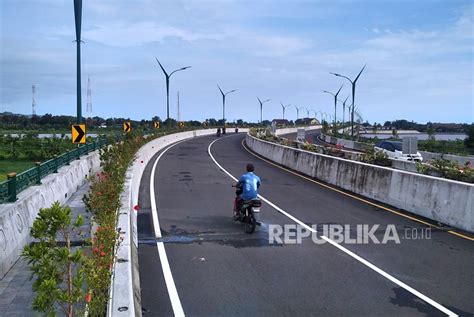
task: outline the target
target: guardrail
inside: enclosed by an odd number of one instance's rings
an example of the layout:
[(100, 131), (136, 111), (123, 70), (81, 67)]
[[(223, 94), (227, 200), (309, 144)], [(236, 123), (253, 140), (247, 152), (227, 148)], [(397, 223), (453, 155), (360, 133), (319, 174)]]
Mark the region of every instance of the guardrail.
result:
[[(18, 174), (14, 173), (7, 174), (7, 180), (0, 183), (0, 204), (17, 201), (17, 194), (29, 187), (33, 185), (41, 185), (41, 179), (53, 173), (57, 173), (58, 169), (63, 166), (68, 165), (73, 161), (80, 158), (83, 155), (88, 154), (102, 147), (111, 143), (109, 139), (100, 139), (96, 141), (88, 143), (42, 163), (36, 163), (36, 166)], [(115, 142), (120, 138), (116, 138), (112, 141)]]

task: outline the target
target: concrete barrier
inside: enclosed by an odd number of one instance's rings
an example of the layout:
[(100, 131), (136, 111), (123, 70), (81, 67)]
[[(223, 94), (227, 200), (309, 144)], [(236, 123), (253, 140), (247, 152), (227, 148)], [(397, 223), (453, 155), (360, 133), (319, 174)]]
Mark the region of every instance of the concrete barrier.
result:
[(471, 165), (474, 165), (474, 157), (472, 156), (463, 156), (448, 154), (438, 153), (423, 151), (419, 151), (422, 156), (424, 161), (427, 161), (437, 159), (445, 159), (458, 162), (459, 165), (466, 165), (469, 161)]
[(18, 199), (15, 203), (0, 204), (0, 279), (3, 277), (19, 258), (23, 247), (31, 241), (29, 231), (40, 209), (50, 207), (54, 201), (58, 201), (62, 204), (85, 182), (88, 175), (95, 173), (100, 169), (100, 162), (98, 150), (91, 153), (60, 168), (57, 173), (51, 174), (41, 180), (42, 184), (37, 186), (32, 186), (23, 191), (18, 194)]
[[(300, 127), (292, 127), (288, 128), (284, 128), (278, 129), (275, 131), (275, 135), (278, 136), (286, 134), (295, 133), (296, 133), (298, 128), (302, 128)], [(319, 129), (323, 126), (319, 125), (314, 125), (316, 126), (309, 126), (305, 127), (306, 131), (310, 131), (312, 130)]]
[(321, 138), (324, 142), (329, 143), (335, 145), (341, 144), (344, 148), (358, 151), (363, 152), (364, 152), (370, 149), (373, 149), (374, 145), (372, 144), (361, 142), (354, 141), (341, 138), (337, 138), (329, 135), (321, 134)]
[(344, 189), (393, 206), (451, 226), (459, 228), (474, 233), (474, 185), (385, 167), (377, 166), (288, 147), (264, 141), (247, 135), (246, 142), (250, 149), (268, 159), (309, 176), (337, 186)]
[[(124, 190), (121, 195), (121, 207), (119, 211), (118, 226), (121, 235), (124, 239), (117, 250), (117, 259), (114, 265), (111, 287), (111, 299), (108, 306), (108, 316), (141, 316), (141, 303), (138, 258), (137, 217), (137, 211), (133, 209), (138, 203), (139, 188), (143, 173), (147, 165), (156, 153), (170, 144), (183, 140), (195, 137), (216, 134), (216, 129), (205, 129), (172, 134), (152, 140), (140, 148), (136, 155), (136, 158), (126, 172), (126, 180), (124, 186)], [(248, 129), (239, 129), (240, 132), (248, 132)]]

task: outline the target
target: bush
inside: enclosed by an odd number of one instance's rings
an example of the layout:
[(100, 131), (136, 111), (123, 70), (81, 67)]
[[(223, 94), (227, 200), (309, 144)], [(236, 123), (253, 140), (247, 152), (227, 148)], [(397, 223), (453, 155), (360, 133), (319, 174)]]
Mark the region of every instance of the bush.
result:
[(388, 167), (392, 165), (390, 160), (387, 155), (387, 154), (382, 151), (380, 151), (373, 149), (369, 149), (364, 153), (360, 156), (360, 160), (365, 163), (373, 164), (382, 166), (386, 166)]
[[(71, 237), (73, 233), (79, 233), (79, 227), (83, 225), (83, 220), (80, 214), (74, 223), (71, 218), (71, 209), (67, 207), (61, 207), (58, 201), (49, 208), (41, 209), (30, 231), (31, 237), (37, 241), (24, 248), (22, 255), (27, 261), (32, 272), (32, 277), (36, 277), (32, 287), (36, 294), (32, 304), (34, 310), (45, 313), (49, 316), (54, 315), (58, 307), (62, 310), (63, 314), (70, 317), (75, 313), (79, 314), (79, 306), (83, 306), (83, 288), (85, 272), (86, 259), (81, 249), (72, 250), (71, 243)], [(58, 245), (57, 236), (64, 238), (65, 246)]]

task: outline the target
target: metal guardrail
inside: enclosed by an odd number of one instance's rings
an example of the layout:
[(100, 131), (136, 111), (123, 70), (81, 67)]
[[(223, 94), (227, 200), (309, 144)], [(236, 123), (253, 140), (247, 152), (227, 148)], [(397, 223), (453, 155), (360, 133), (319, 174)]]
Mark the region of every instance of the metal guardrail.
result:
[(83, 155), (99, 149), (104, 146), (110, 144), (109, 139), (99, 139), (99, 140), (86, 144), (42, 163), (37, 163), (36, 166), (18, 174), (14, 173), (7, 174), (7, 180), (0, 183), (0, 204), (17, 201), (17, 194), (29, 187), (33, 185), (37, 185), (41, 184), (41, 179), (53, 173), (57, 173), (58, 169), (63, 166), (68, 165), (73, 161), (80, 158)]

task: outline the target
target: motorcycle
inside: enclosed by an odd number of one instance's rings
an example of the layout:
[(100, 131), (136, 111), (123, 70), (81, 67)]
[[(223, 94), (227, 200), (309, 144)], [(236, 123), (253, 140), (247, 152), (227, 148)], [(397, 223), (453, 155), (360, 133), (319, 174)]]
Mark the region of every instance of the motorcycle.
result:
[[(239, 214), (239, 218), (235, 221), (239, 221), (245, 225), (245, 232), (249, 234), (253, 233), (257, 225), (261, 225), (260, 221), (260, 209), (262, 204), (260, 198), (256, 198), (249, 201), (244, 201), (241, 206)], [(236, 188), (236, 196), (239, 196), (242, 192), (242, 188), (232, 185)]]
[(238, 133), (239, 129), (237, 128), (235, 128), (235, 133)]
[(217, 137), (220, 137), (221, 133), (220, 127), (218, 130), (217, 128), (217, 134), (216, 132)]

